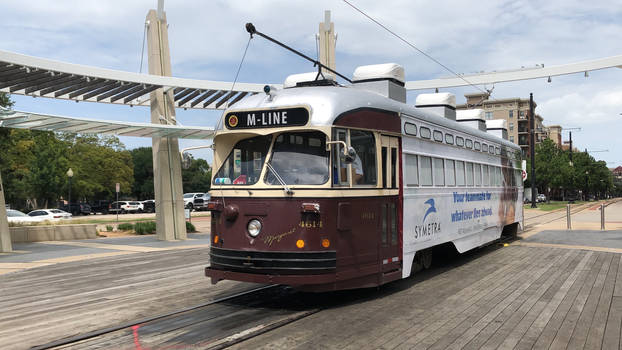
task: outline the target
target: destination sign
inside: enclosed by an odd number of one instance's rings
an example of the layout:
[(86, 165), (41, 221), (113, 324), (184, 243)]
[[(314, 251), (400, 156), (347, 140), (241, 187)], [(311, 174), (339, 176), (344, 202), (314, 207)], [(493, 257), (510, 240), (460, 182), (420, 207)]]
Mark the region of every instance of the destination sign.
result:
[(230, 112), (225, 117), (225, 126), (229, 129), (269, 128), (274, 127), (303, 126), (306, 125), (309, 119), (309, 114), (307, 109), (300, 107), (297, 108), (250, 111)]

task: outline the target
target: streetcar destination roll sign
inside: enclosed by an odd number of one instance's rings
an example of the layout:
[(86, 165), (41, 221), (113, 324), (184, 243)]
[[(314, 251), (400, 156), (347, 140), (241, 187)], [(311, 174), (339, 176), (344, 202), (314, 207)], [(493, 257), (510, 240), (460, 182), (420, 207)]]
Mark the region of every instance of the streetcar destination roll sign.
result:
[(225, 124), (228, 129), (270, 128), (271, 127), (303, 126), (306, 125), (309, 119), (309, 113), (307, 109), (300, 107), (295, 108), (281, 109), (230, 112), (225, 117)]

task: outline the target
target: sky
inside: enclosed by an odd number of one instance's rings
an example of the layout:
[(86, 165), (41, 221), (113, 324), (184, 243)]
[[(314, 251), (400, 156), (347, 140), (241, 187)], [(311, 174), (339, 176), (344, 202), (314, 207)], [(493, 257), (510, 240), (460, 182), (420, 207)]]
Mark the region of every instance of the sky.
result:
[[(487, 71), (532, 67), (539, 63), (549, 66), (622, 55), (622, 8), (617, 1), (583, 1), (567, 0), (527, 1), (523, 0), (497, 1), (348, 0), (353, 4), (455, 72), (466, 74)], [(340, 73), (350, 77), (357, 66), (393, 62), (404, 66), (407, 81), (452, 76), (450, 72), (403, 43), (340, 0), (214, 0), (210, 1), (168, 0), (164, 6), (168, 21), (173, 76), (194, 79), (233, 81), (249, 38), (244, 28), (245, 23), (252, 22), (258, 30), (279, 40), (312, 57), (316, 56), (316, 35), (325, 10), (330, 10), (337, 34), (336, 65)], [(50, 1), (36, 0), (26, 1), (4, 0), (0, 2), (1, 50), (78, 64), (134, 72), (140, 72), (145, 17), (148, 11), (157, 7), (157, 0), (108, 1), (74, 0)], [(590, 72), (587, 78), (580, 74), (534, 80), (495, 84), (491, 98), (498, 99), (517, 97), (528, 98), (531, 91), (537, 104), (536, 112), (544, 118), (544, 124), (581, 129), (573, 131), (573, 144), (580, 150), (588, 150), (596, 159), (605, 160), (610, 168), (622, 165), (622, 139), (619, 135), (622, 123), (622, 69), (613, 68)], [(313, 71), (311, 64), (263, 39), (255, 37), (250, 44), (237, 81), (253, 83), (282, 83), (289, 74)], [(65, 101), (13, 95), (17, 110), (99, 119), (145, 122), (150, 121), (149, 108)], [(183, 125), (214, 126), (222, 111), (177, 110), (177, 120)], [(127, 148), (151, 146), (151, 139), (121, 137)], [(472, 87), (441, 89), (456, 94), (457, 103), (465, 103), (464, 94), (479, 91)], [(212, 160), (210, 150), (193, 151), (195, 157)], [(204, 141), (180, 140), (181, 147), (203, 145)], [(430, 93), (424, 90), (408, 92), (408, 103), (413, 104), (418, 93)], [(142, 72), (147, 72), (145, 55)], [(564, 141), (568, 138), (568, 132), (563, 132)]]

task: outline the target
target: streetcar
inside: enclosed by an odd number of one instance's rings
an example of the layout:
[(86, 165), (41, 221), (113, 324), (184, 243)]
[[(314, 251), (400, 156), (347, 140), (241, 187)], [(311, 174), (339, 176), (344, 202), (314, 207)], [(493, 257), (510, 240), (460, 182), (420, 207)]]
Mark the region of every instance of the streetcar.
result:
[(523, 188), (520, 167), (520, 148), (507, 140), (505, 121), (485, 121), (480, 110), (455, 111), (455, 96), (447, 93), (420, 94), (414, 106), (406, 104), (403, 68), (395, 63), (357, 67), (350, 85), (338, 85), (329, 74), (317, 80), (317, 73), (289, 76), (280, 90), (266, 85), (264, 93), (248, 96), (226, 110), (217, 125), (214, 140), (214, 159), (211, 196), (208, 208), (211, 212), (210, 266), (206, 267), (205, 274), (214, 283), (225, 280), (288, 285), (305, 290), (322, 291), (372, 287), (407, 277), (431, 264), (435, 246), (450, 245), (462, 253), (497, 240), (504, 234), (515, 234), (521, 225)]

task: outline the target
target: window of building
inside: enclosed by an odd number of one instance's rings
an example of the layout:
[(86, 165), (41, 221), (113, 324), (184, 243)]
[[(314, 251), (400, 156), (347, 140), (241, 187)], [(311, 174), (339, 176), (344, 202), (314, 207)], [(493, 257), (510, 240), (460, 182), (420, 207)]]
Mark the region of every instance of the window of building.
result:
[(466, 185), (469, 186), (473, 186), (474, 180), (473, 167), (473, 163), (467, 162), (466, 163)]
[(419, 158), (420, 172), (420, 182), (422, 186), (432, 186), (433, 182), (432, 181), (432, 162), (430, 157), (424, 156), (420, 156)]
[(474, 164), (474, 185), (477, 186), (481, 186), (482, 182), (481, 169), (481, 165), (479, 164)]
[(509, 110), (509, 118), (513, 118), (513, 110)]
[(493, 119), (493, 112), (485, 112), (485, 118), (486, 120), (490, 120)]
[(444, 186), (445, 184), (444, 173), (444, 164), (443, 159), (437, 158), (433, 158), (434, 174), (434, 185), (437, 186)]
[(482, 152), (488, 152), (488, 150), (489, 148), (487, 144), (483, 143), (482, 146)]
[(420, 135), (422, 138), (429, 139), (431, 138), (431, 130), (429, 128), (425, 127), (420, 127)]
[(509, 124), (509, 130), (512, 131), (514, 130), (514, 124), (515, 123), (511, 122)]
[(446, 185), (449, 186), (456, 186), (455, 167), (454, 160), (445, 160)]
[(445, 134), (445, 142), (448, 144), (453, 145), (454, 143), (454, 139), (453, 135), (449, 134)]
[(525, 111), (520, 111), (519, 114), (520, 118), (521, 117), (525, 116)]
[(464, 138), (460, 137), (461, 136), (456, 136), (456, 145), (460, 147), (463, 147), (464, 145)]
[(456, 184), (459, 186), (464, 186), (465, 184), (465, 173), (464, 162), (462, 161), (456, 161)]
[(481, 145), (480, 142), (476, 141), (474, 143), (474, 149), (478, 151), (482, 150), (481, 149)]
[(418, 177), (417, 156), (415, 155), (407, 154), (405, 158), (405, 167), (404, 169), (406, 186), (418, 186)]
[(433, 136), (434, 140), (438, 142), (443, 142), (443, 135), (441, 131), (435, 130), (434, 129)]
[(417, 128), (415, 124), (410, 123), (406, 122), (404, 125), (404, 131), (407, 135), (416, 136), (417, 136)]
[(510, 136), (509, 139), (510, 142), (514, 142), (514, 136)]
[(472, 140), (468, 139), (466, 139), (466, 148), (471, 149), (472, 149), (473, 145), (473, 144)]

